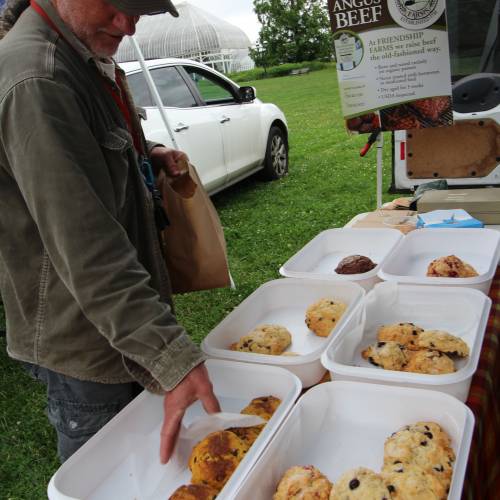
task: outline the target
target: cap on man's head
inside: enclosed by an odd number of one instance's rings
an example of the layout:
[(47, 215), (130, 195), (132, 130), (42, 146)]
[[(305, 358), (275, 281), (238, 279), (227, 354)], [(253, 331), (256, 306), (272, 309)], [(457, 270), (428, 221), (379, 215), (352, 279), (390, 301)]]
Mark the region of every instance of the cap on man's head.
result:
[(179, 16), (178, 12), (171, 0), (106, 0), (122, 12), (128, 15), (149, 15), (168, 12), (175, 17)]

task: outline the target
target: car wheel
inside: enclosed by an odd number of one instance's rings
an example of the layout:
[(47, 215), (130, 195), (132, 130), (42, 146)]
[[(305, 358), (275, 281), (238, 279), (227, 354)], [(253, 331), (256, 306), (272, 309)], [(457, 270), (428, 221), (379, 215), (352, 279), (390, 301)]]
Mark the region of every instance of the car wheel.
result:
[(269, 133), (264, 164), (263, 175), (265, 179), (272, 180), (278, 179), (284, 176), (288, 173), (288, 144), (284, 133), (280, 127), (272, 126)]

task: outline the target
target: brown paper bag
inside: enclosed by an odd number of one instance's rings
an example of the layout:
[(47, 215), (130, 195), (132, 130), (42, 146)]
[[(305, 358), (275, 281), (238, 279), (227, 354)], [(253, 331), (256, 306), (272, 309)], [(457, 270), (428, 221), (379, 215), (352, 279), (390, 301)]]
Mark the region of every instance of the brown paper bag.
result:
[(171, 281), (173, 293), (180, 293), (224, 287), (231, 285), (224, 234), (217, 212), (204, 188), (194, 167), (190, 164), (188, 172), (173, 180), (169, 180), (163, 172), (158, 176), (158, 187), (162, 195), (164, 205), (170, 224), (162, 233), (162, 237), (165, 251), (165, 258)]

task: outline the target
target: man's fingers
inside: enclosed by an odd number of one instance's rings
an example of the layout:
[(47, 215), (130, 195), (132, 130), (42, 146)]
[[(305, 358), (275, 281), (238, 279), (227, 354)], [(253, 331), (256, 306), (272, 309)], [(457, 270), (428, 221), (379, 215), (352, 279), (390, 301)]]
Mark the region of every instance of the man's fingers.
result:
[(160, 462), (163, 464), (167, 463), (171, 456), (174, 450), (182, 419), (184, 415), (184, 410), (177, 410), (174, 412), (165, 413), (164, 419), (160, 435), (161, 436), (160, 445)]
[(212, 390), (202, 395), (200, 395), (200, 399), (202, 403), (203, 407), (207, 413), (217, 413), (221, 411), (220, 405)]

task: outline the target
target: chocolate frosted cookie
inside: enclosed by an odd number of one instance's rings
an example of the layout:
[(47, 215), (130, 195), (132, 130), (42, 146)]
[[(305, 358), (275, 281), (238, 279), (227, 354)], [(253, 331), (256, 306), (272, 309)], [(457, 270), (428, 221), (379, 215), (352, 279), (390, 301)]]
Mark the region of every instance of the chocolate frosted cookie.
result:
[(395, 370), (397, 371), (401, 370), (408, 360), (404, 348), (396, 342), (390, 341), (388, 342), (378, 342), (369, 346), (362, 351), (362, 356), (372, 364), (388, 370)]
[(345, 472), (334, 485), (329, 500), (388, 500), (392, 497), (381, 475), (377, 474), (369, 469), (361, 467)]
[(344, 274), (348, 275), (353, 274), (358, 274), (365, 273), (375, 268), (377, 264), (375, 264), (372, 260), (365, 256), (359, 255), (351, 255), (341, 260), (335, 270), (336, 274)]

